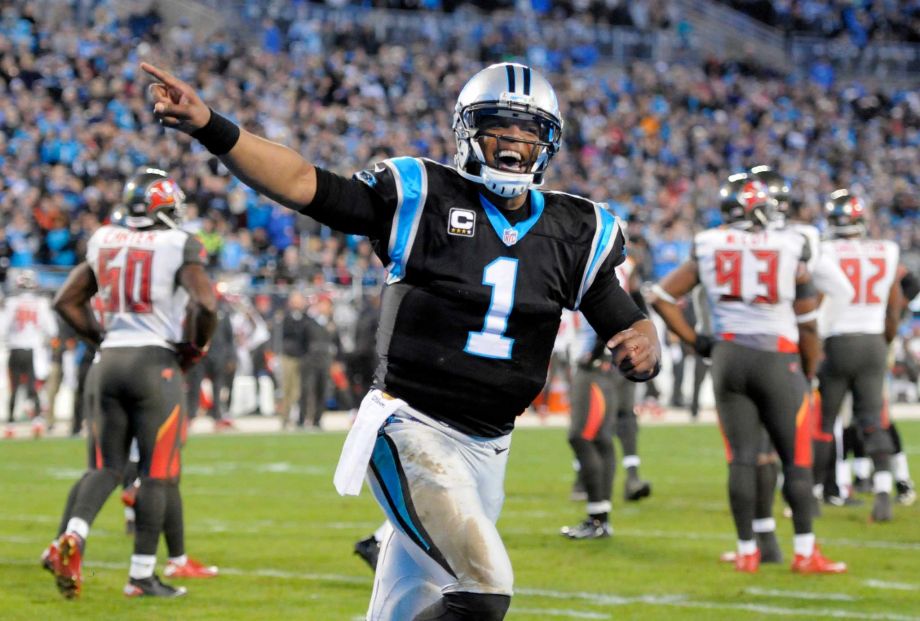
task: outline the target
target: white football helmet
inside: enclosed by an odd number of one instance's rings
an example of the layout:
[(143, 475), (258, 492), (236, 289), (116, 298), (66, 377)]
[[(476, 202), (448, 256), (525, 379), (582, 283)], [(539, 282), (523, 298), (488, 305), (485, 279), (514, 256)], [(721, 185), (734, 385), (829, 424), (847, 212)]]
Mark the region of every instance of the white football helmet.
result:
[[(456, 168), (463, 177), (484, 185), (490, 191), (502, 197), (520, 196), (530, 188), (542, 185), (544, 173), (550, 160), (559, 151), (563, 124), (554, 90), (544, 77), (529, 67), (513, 63), (498, 63), (481, 70), (466, 83), (457, 100), (452, 126), (457, 143)], [(487, 165), (478, 139), (483, 120), (498, 117), (535, 123), (539, 129), (539, 138), (535, 144), (530, 162), (524, 162), (524, 173), (500, 170)]]

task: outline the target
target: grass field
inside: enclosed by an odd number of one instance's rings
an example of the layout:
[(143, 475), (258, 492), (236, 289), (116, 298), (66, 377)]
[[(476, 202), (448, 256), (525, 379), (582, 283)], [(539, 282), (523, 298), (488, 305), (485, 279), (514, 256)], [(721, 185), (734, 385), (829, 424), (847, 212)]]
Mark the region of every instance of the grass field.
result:
[[(562, 429), (520, 429), (515, 435), (506, 485), (507, 499), (499, 526), (514, 564), (517, 590), (508, 619), (516, 621), (552, 619), (703, 619), (830, 618), (892, 620), (920, 619), (920, 506), (898, 508), (893, 524), (868, 525), (868, 508), (827, 509), (815, 526), (826, 555), (849, 562), (852, 571), (844, 576), (793, 576), (786, 565), (762, 567), (758, 575), (739, 575), (715, 559), (734, 542), (725, 493), (725, 469), (720, 439), (714, 426), (658, 426), (643, 429), (640, 439), (644, 475), (654, 483), (653, 497), (637, 505), (620, 503), (621, 479), (616, 480), (613, 539), (571, 542), (558, 535), (559, 526), (581, 520), (583, 504), (568, 501), (572, 459)], [(363, 618), (372, 583), (371, 571), (351, 552), (353, 543), (376, 528), (382, 516), (366, 490), (358, 499), (337, 497), (330, 480), (344, 434), (194, 436), (187, 447), (183, 485), (189, 554), (221, 567), (222, 575), (215, 580), (191, 582), (188, 597), (171, 601), (126, 600), (120, 593), (126, 579), (130, 542), (123, 532), (121, 505), (114, 496), (98, 518), (89, 538), (83, 598), (75, 602), (60, 599), (50, 576), (38, 567), (38, 555), (53, 535), (69, 485), (80, 475), (85, 446), (81, 440), (10, 441), (0, 444), (0, 620), (75, 619), (353, 620)], [(920, 422), (904, 422), (901, 427), (907, 446), (912, 447), (915, 477), (920, 473)], [(779, 533), (786, 555), (791, 555), (791, 524), (779, 517)]]

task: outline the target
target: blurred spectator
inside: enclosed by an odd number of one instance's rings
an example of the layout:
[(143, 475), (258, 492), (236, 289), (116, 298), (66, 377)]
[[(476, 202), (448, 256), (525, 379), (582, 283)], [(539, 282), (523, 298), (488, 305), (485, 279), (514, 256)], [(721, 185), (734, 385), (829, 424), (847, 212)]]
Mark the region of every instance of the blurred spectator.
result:
[[(222, 28), (208, 38), (186, 19), (165, 31), (153, 3), (109, 0), (35, 5), (27, 0), (11, 0), (0, 17), (0, 220), (6, 223), (0, 249), (13, 267), (45, 263), (67, 266), (81, 259), (82, 239), (118, 204), (123, 178), (141, 164), (167, 168), (189, 192), (185, 229), (202, 234), (213, 269), (247, 273), (250, 286), (296, 283), (379, 286), (384, 271), (366, 239), (356, 243), (277, 206), (232, 179), (220, 163), (182, 135), (165, 134), (154, 125), (137, 67), (140, 58), (156, 58), (184, 77), (195, 70), (206, 76), (203, 93), (242, 125), (287, 144), (321, 166), (347, 174), (398, 151), (450, 164), (454, 149), (450, 113), (464, 77), (483, 64), (510, 58), (531, 63), (549, 75), (565, 108), (565, 144), (546, 180), (546, 188), (588, 194), (631, 218), (631, 235), (640, 236), (664, 259), (698, 228), (717, 224), (718, 180), (751, 164), (770, 164), (790, 178), (805, 200), (815, 205), (840, 184), (856, 188), (873, 205), (872, 236), (896, 238), (910, 267), (920, 268), (920, 228), (915, 198), (920, 192), (920, 94), (881, 79), (876, 85), (843, 81), (820, 64), (791, 75), (773, 75), (754, 64), (708, 59), (702, 63), (633, 62), (612, 67), (599, 51), (596, 29), (607, 23), (643, 31), (680, 28), (685, 19), (669, 0), (561, 0), (467, 4), (458, 2), (326, 2), (351, 8), (325, 19), (304, 2), (244, 0), (228, 12), (226, 3), (210, 3), (256, 38)], [(862, 40), (909, 39), (920, 23), (914, 3), (731, 2), (736, 8), (758, 10), (769, 23)], [(393, 28), (361, 8), (370, 6), (446, 12), (448, 17), (409, 30)]]
[[(302, 367), (309, 348), (310, 330), (310, 320), (306, 313), (307, 304), (306, 299), (299, 291), (293, 291), (288, 298), (287, 310), (281, 324), (281, 373), (282, 399), (279, 407), (282, 429), (286, 429), (290, 420), (291, 410), (294, 404), (300, 402), (302, 386)], [(304, 411), (299, 418), (301, 426), (305, 416)]]
[[(219, 295), (217, 324), (207, 352), (200, 362), (191, 368), (186, 374), (188, 406), (189, 417), (194, 417), (198, 415), (201, 398), (202, 383), (205, 378), (209, 379), (211, 386), (211, 397), (207, 407), (207, 413), (219, 428), (229, 426), (229, 420), (225, 418), (232, 401), (233, 380), (236, 374), (237, 360), (234, 335), (231, 320), (232, 309), (225, 295)], [(225, 388), (227, 395), (224, 399)]]
[(300, 410), (298, 427), (308, 427), (314, 430), (320, 430), (322, 416), (326, 410), (327, 397), (330, 389), (330, 372), (340, 348), (339, 336), (332, 316), (333, 308), (331, 297), (327, 294), (320, 294), (309, 308), (307, 322), (309, 331), (308, 352), (302, 360), (301, 369), (302, 374), (301, 383)]

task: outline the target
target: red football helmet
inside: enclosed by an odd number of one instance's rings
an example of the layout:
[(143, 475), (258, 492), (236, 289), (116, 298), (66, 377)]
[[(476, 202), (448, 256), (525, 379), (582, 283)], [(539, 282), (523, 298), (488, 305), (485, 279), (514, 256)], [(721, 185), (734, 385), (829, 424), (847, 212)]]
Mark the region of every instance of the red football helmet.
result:
[(835, 237), (850, 237), (856, 235), (865, 235), (867, 231), (866, 223), (867, 207), (864, 201), (847, 189), (838, 189), (831, 193), (825, 204), (825, 215), (830, 230)]
[(754, 225), (765, 226), (777, 216), (777, 201), (773, 198), (767, 185), (753, 176), (746, 173), (741, 173), (730, 176), (720, 189), (721, 202), (720, 207), (724, 223), (745, 228)]
[(162, 223), (176, 229), (183, 217), (185, 195), (174, 180), (169, 177), (164, 171), (152, 168), (145, 168), (130, 178), (126, 184), (123, 192), (124, 216), (124, 223), (131, 228), (143, 228)]

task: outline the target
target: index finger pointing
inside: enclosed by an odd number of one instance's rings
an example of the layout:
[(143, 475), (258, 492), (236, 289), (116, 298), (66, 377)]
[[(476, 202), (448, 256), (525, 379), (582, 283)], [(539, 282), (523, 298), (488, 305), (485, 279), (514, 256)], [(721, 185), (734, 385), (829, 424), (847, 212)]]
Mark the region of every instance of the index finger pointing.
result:
[(168, 86), (177, 87), (180, 83), (180, 81), (167, 71), (154, 66), (146, 62), (142, 62), (139, 67), (144, 71), (162, 82)]

